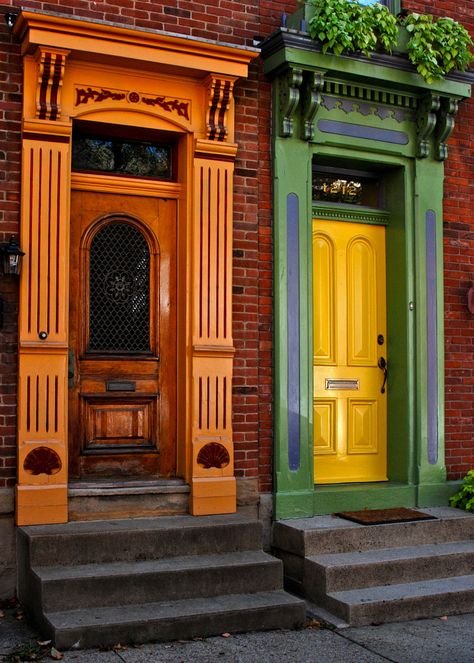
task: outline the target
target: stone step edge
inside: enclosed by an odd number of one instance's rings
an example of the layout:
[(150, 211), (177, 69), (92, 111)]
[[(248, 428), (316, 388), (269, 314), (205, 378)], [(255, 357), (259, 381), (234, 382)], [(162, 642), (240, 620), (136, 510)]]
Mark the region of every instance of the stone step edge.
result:
[[(402, 583), (391, 585), (379, 585), (374, 587), (340, 591), (327, 593), (327, 598), (349, 605), (374, 605), (381, 602), (386, 603), (393, 601), (407, 601), (419, 598), (428, 598), (429, 596), (450, 595), (465, 593), (472, 593), (474, 598), (474, 574), (432, 579), (408, 583)], [(443, 588), (443, 584), (448, 586)]]
[(260, 521), (237, 514), (206, 516), (198, 517), (185, 514), (179, 515), (152, 517), (145, 517), (130, 519), (104, 519), (100, 521), (73, 521), (63, 524), (24, 526), (17, 528), (33, 542), (38, 541), (43, 538), (84, 536), (88, 535), (131, 534), (135, 532), (162, 532), (185, 529), (189, 530), (225, 527), (257, 526), (261, 527)]
[(261, 565), (269, 565), (280, 566), (281, 561), (261, 550), (246, 550), (242, 551), (227, 552), (212, 554), (200, 554), (176, 557), (167, 557), (154, 560), (124, 561), (84, 564), (72, 566), (32, 566), (31, 571), (41, 582), (61, 582), (71, 580), (106, 578), (112, 576), (119, 578), (124, 575), (131, 576), (148, 575), (156, 573), (176, 573), (227, 567), (231, 568)]
[[(331, 570), (340, 568), (369, 566), (373, 564), (378, 564), (403, 561), (409, 561), (422, 558), (427, 559), (435, 557), (447, 557), (458, 554), (474, 554), (474, 540), (467, 539), (445, 542), (383, 548), (367, 550), (309, 555), (305, 559), (310, 562), (316, 563), (320, 566)], [(452, 550), (453, 546), (460, 546), (461, 550)], [(388, 550), (394, 555), (383, 556)]]
[[(59, 648), (87, 648), (99, 645), (110, 645), (120, 642), (141, 642), (216, 635), (225, 631), (233, 632), (280, 628), (303, 628), (306, 619), (305, 606), (303, 601), (281, 590), (254, 594), (226, 595), (204, 599), (192, 599), (141, 605), (128, 605), (122, 608), (101, 608), (44, 614), (43, 625)], [(133, 628), (133, 637), (128, 637), (126, 632)]]

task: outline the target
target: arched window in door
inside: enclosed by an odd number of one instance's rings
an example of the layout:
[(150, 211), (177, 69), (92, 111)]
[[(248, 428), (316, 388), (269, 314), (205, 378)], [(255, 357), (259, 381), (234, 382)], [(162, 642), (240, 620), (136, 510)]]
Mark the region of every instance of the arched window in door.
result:
[(87, 346), (87, 351), (106, 353), (150, 353), (150, 252), (148, 244), (143, 234), (136, 226), (126, 222), (113, 220), (100, 228), (92, 239), (90, 247), (89, 276), (89, 336)]

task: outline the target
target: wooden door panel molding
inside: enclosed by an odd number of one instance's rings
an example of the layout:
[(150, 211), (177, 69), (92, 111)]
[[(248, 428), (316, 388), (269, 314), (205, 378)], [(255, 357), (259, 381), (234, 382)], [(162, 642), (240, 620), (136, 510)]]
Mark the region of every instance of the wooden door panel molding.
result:
[(85, 421), (85, 435), (83, 453), (106, 450), (110, 452), (119, 452), (121, 447), (128, 447), (131, 452), (137, 447), (141, 448), (146, 447), (151, 450), (155, 450), (152, 432), (158, 425), (156, 406), (156, 398), (152, 395), (147, 399), (121, 397), (114, 400), (84, 396), (82, 410)]

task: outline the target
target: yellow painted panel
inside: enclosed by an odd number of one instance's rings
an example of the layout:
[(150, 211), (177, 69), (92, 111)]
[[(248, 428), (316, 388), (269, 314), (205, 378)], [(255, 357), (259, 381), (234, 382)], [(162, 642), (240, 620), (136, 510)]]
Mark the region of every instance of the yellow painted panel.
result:
[(320, 233), (313, 233), (313, 281), (319, 284), (318, 289), (313, 291), (313, 308), (314, 322), (313, 347), (314, 361), (320, 364), (334, 364), (336, 360), (335, 351), (335, 332), (336, 328), (335, 315), (335, 276), (334, 271), (335, 265), (334, 246), (332, 241), (327, 235)]
[(377, 401), (348, 399), (348, 420), (349, 424), (348, 437), (348, 454), (377, 453), (378, 449), (377, 424)]
[(375, 253), (369, 239), (365, 237), (357, 237), (347, 246), (347, 298), (348, 324), (347, 328), (348, 364), (362, 366), (373, 365), (377, 363), (377, 326), (376, 295), (377, 280)]
[(314, 400), (314, 412), (313, 416), (314, 422), (314, 454), (334, 454), (337, 452), (336, 445), (337, 425), (336, 416), (336, 410), (337, 404), (335, 399), (326, 401)]
[[(316, 483), (341, 483), (383, 481), (387, 479), (387, 452), (386, 431), (387, 393), (381, 394), (383, 374), (378, 365), (378, 359), (383, 356), (387, 360), (386, 333), (385, 239), (385, 227), (345, 222), (313, 220), (313, 284), (314, 318), (313, 392), (314, 404), (314, 474)], [(324, 347), (324, 339), (333, 339), (334, 362), (327, 361), (330, 353), (317, 355), (316, 348)], [(328, 247), (332, 247), (332, 265), (329, 266)], [(378, 341), (379, 335), (384, 338), (381, 345)]]

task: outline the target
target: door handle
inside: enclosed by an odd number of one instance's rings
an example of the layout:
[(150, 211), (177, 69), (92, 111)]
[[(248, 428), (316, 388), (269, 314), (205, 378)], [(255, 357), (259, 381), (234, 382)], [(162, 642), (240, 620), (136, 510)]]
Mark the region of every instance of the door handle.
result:
[(68, 388), (70, 389), (74, 387), (75, 379), (75, 355), (74, 350), (70, 349), (68, 351)]
[(383, 356), (379, 358), (378, 362), (378, 366), (383, 372), (384, 377), (383, 382), (381, 389), (381, 393), (384, 394), (385, 392), (385, 387), (387, 379), (388, 371), (388, 367), (386, 359)]

